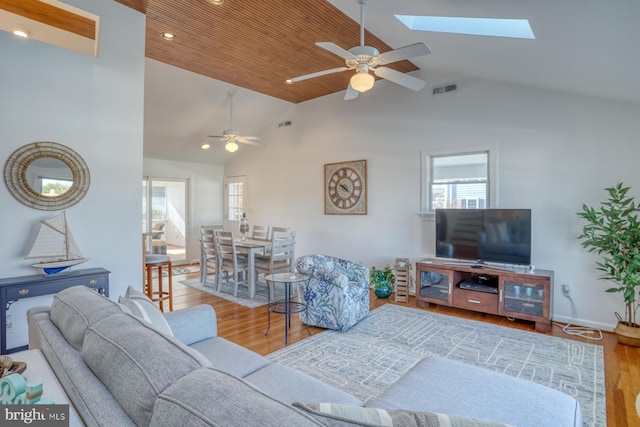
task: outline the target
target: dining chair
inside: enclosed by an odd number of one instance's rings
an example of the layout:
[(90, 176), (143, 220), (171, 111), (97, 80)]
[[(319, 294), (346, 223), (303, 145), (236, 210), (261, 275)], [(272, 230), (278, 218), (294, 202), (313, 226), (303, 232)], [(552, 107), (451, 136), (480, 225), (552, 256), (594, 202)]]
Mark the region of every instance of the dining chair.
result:
[(252, 234), (251, 238), (253, 239), (264, 240), (269, 240), (270, 238), (270, 226), (254, 225)]
[(206, 226), (201, 226), (200, 229), (201, 254), (200, 263), (200, 280), (203, 285), (206, 285), (206, 279), (210, 269), (215, 272), (218, 270), (214, 234), (215, 230), (222, 230), (224, 226), (220, 225)]
[[(273, 230), (271, 238), (271, 250), (268, 254), (258, 257), (256, 256), (254, 267), (257, 276), (261, 273), (266, 275), (269, 274), (284, 272), (290, 272), (294, 271), (295, 250), (295, 231), (281, 231)], [(271, 287), (272, 283), (268, 283), (269, 287), (269, 293), (271, 296), (275, 290)]]
[[(237, 296), (238, 286), (241, 283), (248, 286), (248, 260), (246, 255), (238, 253), (236, 249), (234, 233), (226, 231), (220, 231), (216, 230), (214, 234), (219, 267), (216, 274), (217, 280), (217, 289), (220, 293), (222, 287), (223, 273), (227, 282), (232, 279), (234, 283), (234, 296)], [(242, 280), (239, 279), (242, 275)]]

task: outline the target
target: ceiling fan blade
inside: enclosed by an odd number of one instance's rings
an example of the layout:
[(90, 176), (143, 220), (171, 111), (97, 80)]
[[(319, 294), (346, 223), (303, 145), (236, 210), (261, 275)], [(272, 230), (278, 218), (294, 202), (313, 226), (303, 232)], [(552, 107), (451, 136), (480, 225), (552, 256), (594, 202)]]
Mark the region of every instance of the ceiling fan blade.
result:
[(345, 71), (349, 69), (348, 67), (340, 67), (332, 69), (317, 72), (289, 79), (290, 83), (294, 83), (313, 78), (318, 77), (329, 74)]
[(235, 140), (238, 142), (254, 146), (261, 146), (261, 144), (252, 140), (250, 140), (246, 137), (238, 136), (236, 136)]
[(252, 136), (242, 136), (242, 138), (252, 141), (259, 141), (260, 139), (260, 137)]
[(385, 67), (379, 67), (374, 69), (374, 73), (379, 77), (386, 79), (392, 82), (408, 88), (412, 90), (417, 91), (423, 89), (426, 84), (426, 82), (422, 80), (401, 72)]
[(359, 92), (354, 89), (350, 83), (349, 85), (344, 96), (344, 100), (350, 100), (358, 98)]
[(221, 135), (206, 135), (207, 138), (222, 138), (225, 136)]
[(316, 42), (315, 44), (320, 47), (344, 59), (354, 59), (357, 57), (350, 52), (331, 42)]
[(425, 43), (420, 42), (414, 44), (403, 47), (390, 51), (378, 55), (378, 64), (383, 65), (407, 59), (426, 55), (431, 53), (430, 49)]

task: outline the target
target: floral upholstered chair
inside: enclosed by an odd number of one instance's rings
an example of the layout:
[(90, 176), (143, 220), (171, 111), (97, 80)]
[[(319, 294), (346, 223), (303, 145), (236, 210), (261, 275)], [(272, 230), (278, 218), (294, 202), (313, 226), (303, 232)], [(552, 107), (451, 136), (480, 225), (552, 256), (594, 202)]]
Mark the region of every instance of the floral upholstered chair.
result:
[(324, 255), (308, 255), (299, 258), (296, 263), (297, 271), (311, 276), (306, 285), (301, 285), (298, 289), (299, 300), (307, 303), (307, 312), (300, 312), (300, 319), (304, 324), (341, 331), (346, 331), (369, 314), (369, 269), (362, 265), (346, 260)]

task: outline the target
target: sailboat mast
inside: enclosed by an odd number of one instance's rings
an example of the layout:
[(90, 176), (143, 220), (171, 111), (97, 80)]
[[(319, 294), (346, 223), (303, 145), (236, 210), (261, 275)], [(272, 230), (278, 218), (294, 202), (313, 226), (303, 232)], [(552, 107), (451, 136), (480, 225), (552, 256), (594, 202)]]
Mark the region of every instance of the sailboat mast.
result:
[(64, 226), (65, 240), (65, 248), (66, 260), (69, 260), (70, 247), (69, 246), (69, 237), (68, 239), (69, 233), (69, 229), (66, 217), (66, 213), (64, 210), (63, 213)]

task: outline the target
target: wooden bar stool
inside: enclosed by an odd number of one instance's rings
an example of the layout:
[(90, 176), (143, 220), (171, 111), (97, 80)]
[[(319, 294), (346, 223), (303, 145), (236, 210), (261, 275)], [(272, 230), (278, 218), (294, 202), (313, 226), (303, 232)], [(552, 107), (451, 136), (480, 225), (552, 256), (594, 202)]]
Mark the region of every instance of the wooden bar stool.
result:
[[(169, 301), (169, 310), (173, 312), (172, 289), (172, 264), (169, 256), (158, 254), (145, 254), (145, 268), (146, 272), (145, 291), (146, 295), (153, 301), (158, 303), (161, 311), (164, 311), (163, 306), (164, 301)], [(158, 290), (153, 290), (152, 273), (154, 269), (157, 269), (158, 277)], [(164, 291), (163, 284), (163, 268), (167, 268), (168, 276), (168, 289)]]
[[(161, 311), (164, 311), (163, 305), (164, 301), (169, 301), (169, 310), (173, 312), (172, 289), (172, 266), (170, 257), (164, 254), (156, 254), (147, 252), (147, 244), (150, 233), (143, 233), (142, 238), (142, 248), (144, 263), (143, 276), (144, 292), (151, 300), (158, 303)], [(153, 289), (152, 273), (154, 269), (157, 269), (158, 277), (158, 287), (157, 291)], [(163, 284), (163, 268), (167, 267), (168, 277), (168, 289), (165, 290)]]

